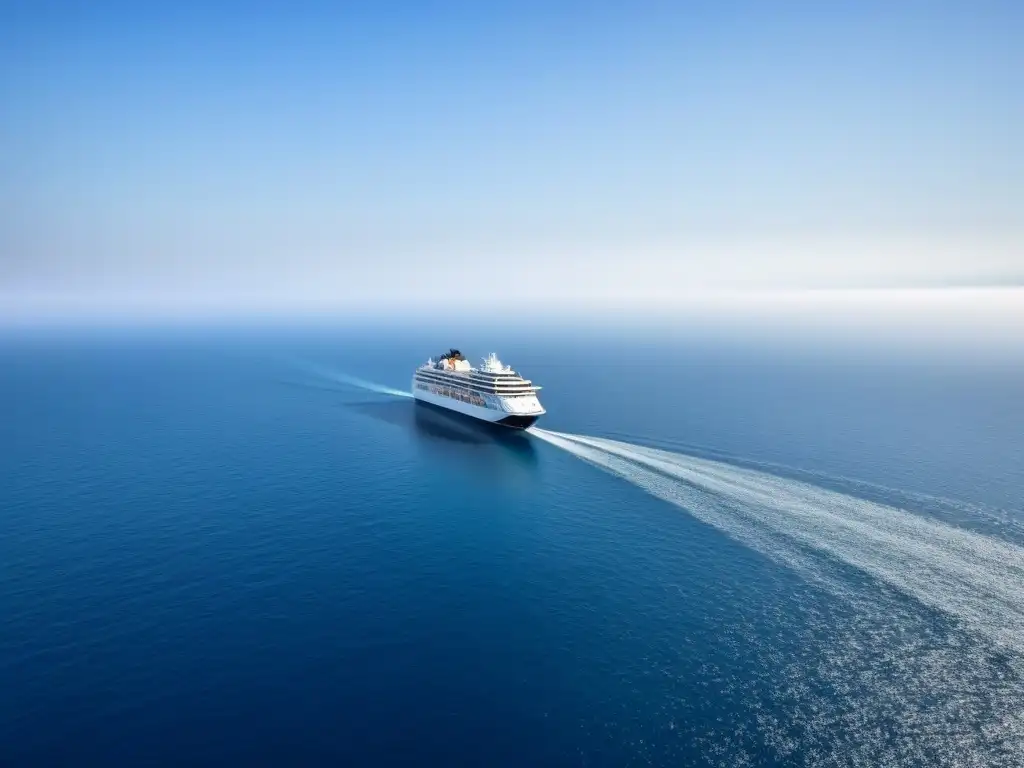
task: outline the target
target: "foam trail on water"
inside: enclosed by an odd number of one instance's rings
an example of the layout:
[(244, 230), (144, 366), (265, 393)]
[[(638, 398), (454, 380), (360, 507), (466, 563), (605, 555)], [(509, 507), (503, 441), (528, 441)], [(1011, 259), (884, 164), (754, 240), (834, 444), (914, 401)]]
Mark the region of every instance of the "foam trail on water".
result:
[(335, 373), (330, 376), (335, 380), (352, 386), (381, 394), (398, 397), (412, 398), (412, 393), (407, 391), (397, 389), (383, 385), (378, 384), (343, 374)]
[(362, 379), (318, 366), (305, 365), (307, 369), (327, 379), (353, 387), (380, 394), (398, 397), (412, 398), (412, 393)]
[(1018, 656), (1024, 656), (1024, 548), (899, 509), (760, 471), (612, 440), (533, 429), (531, 433), (664, 499), (770, 557), (784, 562), (819, 582), (834, 583), (835, 576), (820, 564), (822, 554), (858, 569), (958, 621), (968, 631), (975, 632)]
[[(532, 434), (640, 487), (759, 552), (794, 569), (834, 599), (821, 601), (796, 588), (786, 611), (771, 618), (800, 641), (790, 649), (780, 649), (762, 635), (760, 625), (739, 621), (717, 627), (722, 648), (738, 648), (765, 661), (740, 687), (756, 713), (758, 734), (780, 763), (819, 766), (1024, 766), (1024, 594), (1024, 548), (902, 509), (754, 469), (613, 440), (532, 429)], [(752, 764), (749, 751), (714, 736), (705, 742), (708, 754), (724, 765)]]
[[(771, 475), (799, 480), (844, 494), (875, 500), (887, 505), (913, 509), (949, 523), (956, 527), (968, 527), (979, 532), (1010, 540), (1020, 546), (1024, 546), (1024, 521), (1017, 510), (982, 503), (956, 500), (912, 490), (895, 488), (857, 478), (774, 462), (742, 458), (719, 452), (709, 447), (673, 441), (650, 447), (720, 462), (730, 466), (759, 470)], [(629, 444), (634, 439), (630, 434), (612, 434), (608, 438)]]

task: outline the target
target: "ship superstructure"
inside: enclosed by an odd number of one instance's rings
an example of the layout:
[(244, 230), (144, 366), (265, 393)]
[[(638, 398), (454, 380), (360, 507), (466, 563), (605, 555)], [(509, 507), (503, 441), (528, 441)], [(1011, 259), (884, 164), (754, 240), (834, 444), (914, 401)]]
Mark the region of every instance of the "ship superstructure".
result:
[(452, 349), (435, 360), (431, 358), (416, 370), (412, 384), (413, 395), (418, 401), (491, 423), (523, 430), (535, 423), (545, 412), (537, 396), (540, 387), (523, 378), (510, 367), (504, 364), (492, 353), (477, 367), (472, 366), (459, 350)]

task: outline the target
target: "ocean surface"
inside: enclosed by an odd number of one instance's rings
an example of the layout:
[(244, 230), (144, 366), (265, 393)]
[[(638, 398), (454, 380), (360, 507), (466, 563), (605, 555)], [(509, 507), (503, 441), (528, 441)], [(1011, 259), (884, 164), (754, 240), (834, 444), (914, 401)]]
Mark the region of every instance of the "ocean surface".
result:
[[(431, 333), (426, 328), (281, 328), (4, 331), (0, 343), (0, 765), (731, 766), (1021, 766), (1024, 759), (1024, 369), (1017, 361), (966, 362), (953, 352), (915, 356), (861, 351), (564, 330)], [(452, 345), (476, 360), (492, 350), (540, 385), (548, 414), (530, 433), (500, 433), (417, 407), (407, 394), (413, 366)]]

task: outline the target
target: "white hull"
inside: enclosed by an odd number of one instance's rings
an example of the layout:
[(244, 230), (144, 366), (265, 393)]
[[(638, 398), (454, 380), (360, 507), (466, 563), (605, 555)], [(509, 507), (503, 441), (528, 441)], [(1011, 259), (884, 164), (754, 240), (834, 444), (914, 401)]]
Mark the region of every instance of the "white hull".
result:
[(448, 397), (436, 395), (430, 392), (417, 389), (414, 383), (413, 392), (415, 399), (480, 420), (495, 423), (509, 415), (508, 413), (467, 403)]
[(514, 429), (523, 429), (533, 424), (545, 411), (541, 408), (531, 412), (525, 412), (484, 407), (475, 405), (417, 388), (414, 380), (412, 390), (414, 398), (423, 403), (487, 423)]

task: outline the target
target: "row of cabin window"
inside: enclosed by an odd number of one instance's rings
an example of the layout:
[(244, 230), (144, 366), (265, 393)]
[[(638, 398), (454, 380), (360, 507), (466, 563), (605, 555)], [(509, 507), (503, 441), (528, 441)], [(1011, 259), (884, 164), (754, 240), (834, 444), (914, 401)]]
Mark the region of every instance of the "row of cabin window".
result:
[[(469, 385), (468, 390), (482, 394), (493, 394), (507, 396), (526, 396), (534, 394), (533, 389), (508, 390), (490, 389), (486, 389)], [(451, 386), (449, 382), (442, 382), (426, 377), (422, 377), (426, 380), (441, 386)]]
[[(461, 390), (448, 386), (443, 386), (435, 385), (431, 387), (418, 382), (417, 387), (421, 389), (433, 391), (440, 393), (440, 390), (454, 392), (461, 392), (465, 394), (466, 390)], [(507, 397), (527, 397), (533, 395), (531, 391), (516, 393), (498, 393), (490, 392), (486, 394), (498, 394)], [(470, 394), (478, 395), (478, 390), (469, 390)], [(481, 403), (484, 401), (480, 398)], [(447, 396), (454, 396), (452, 395), (444, 395)]]
[(486, 408), (486, 404), (482, 398), (478, 396), (474, 397), (472, 394), (452, 388), (436, 387), (431, 389), (437, 394), (464, 402)]

